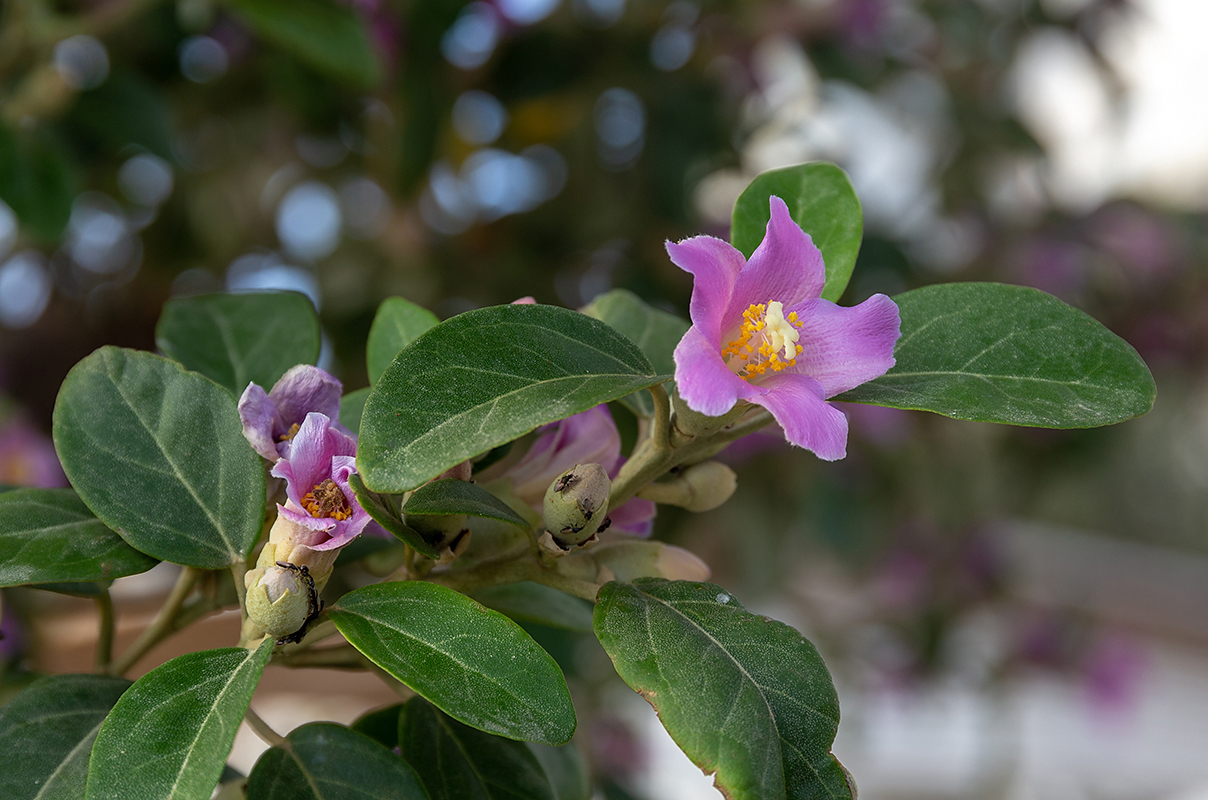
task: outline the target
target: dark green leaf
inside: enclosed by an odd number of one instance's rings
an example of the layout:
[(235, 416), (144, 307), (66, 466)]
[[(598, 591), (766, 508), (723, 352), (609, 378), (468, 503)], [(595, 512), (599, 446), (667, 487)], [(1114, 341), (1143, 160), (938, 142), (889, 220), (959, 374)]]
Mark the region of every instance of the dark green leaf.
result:
[(367, 366), (371, 384), (376, 383), (399, 352), (422, 334), (438, 324), (439, 320), (432, 312), (401, 297), (392, 297), (386, 299), (379, 307), (371, 327), (367, 343)]
[(1157, 390), (1149, 370), (1133, 348), (1088, 315), (1043, 292), (1030, 288), (991, 283), (955, 283), (921, 288), (894, 297), (901, 311), (902, 333), (895, 349), (896, 365), (887, 374), (834, 399), (906, 409), (925, 410), (960, 419), (1054, 428), (1083, 428), (1113, 424), (1148, 412)]
[(827, 280), (821, 297), (835, 302), (842, 296), (852, 273), (861, 243), (863, 226), (861, 205), (845, 173), (833, 164), (821, 161), (761, 173), (744, 191), (734, 207), (731, 234), (731, 243), (748, 258), (763, 240), (770, 217), (769, 196), (777, 196), (786, 202), (793, 220), (809, 235), (823, 255)]
[(632, 342), (597, 320), (562, 308), (537, 305), (505, 305), (471, 311), (451, 318), (421, 336), (401, 352), (374, 387), (365, 408), (358, 453), (358, 469), (368, 488), (384, 493), (414, 489), (458, 463), (545, 425), (669, 378), (655, 373), (646, 358)]
[(370, 737), (384, 746), (393, 749), (399, 745), (398, 737), (400, 722), (400, 717), (403, 707), (402, 703), (398, 703), (387, 707), (373, 710), (365, 713), (351, 725), (351, 729)]
[(82, 93), (68, 117), (71, 123), (82, 131), (86, 137), (115, 154), (126, 154), (126, 148), (133, 144), (166, 159), (172, 159), (170, 108), (166, 98), (154, 84), (135, 72), (117, 69), (99, 87)]
[(440, 557), (440, 550), (426, 540), (421, 534), (410, 527), (403, 521), (394, 497), (390, 495), (376, 493), (366, 489), (359, 475), (353, 473), (349, 479), (350, 486), (353, 490), (359, 505), (369, 514), (371, 518), (396, 537), (409, 545), (419, 553), (433, 559)]
[(344, 595), (331, 610), (331, 619), (346, 639), (378, 665), (455, 718), (476, 728), (511, 738), (559, 744), (569, 741), (576, 725), (575, 714), (562, 672), (552, 658), (513, 621), (444, 586), (411, 581), (371, 585)]
[(789, 626), (749, 613), (724, 589), (714, 584), (649, 579), (630, 584), (610, 582), (599, 593), (594, 619), (595, 632), (624, 681), (654, 706), (671, 737), (705, 773), (715, 773), (715, 784), (732, 800), (851, 798), (844, 770), (829, 752), (839, 723), (839, 704), (829, 673), (813, 645)]
[(430, 482), (420, 487), (409, 497), (402, 510), (404, 514), (421, 515), (465, 515), (496, 520), (528, 529), (528, 523), (505, 503), (486, 490), (473, 483), (450, 478)]
[[(616, 289), (597, 297), (582, 312), (601, 320), (623, 334), (637, 345), (648, 358), (656, 371), (662, 373), (674, 373), (673, 352), (691, 323), (675, 315), (649, 305), (632, 293), (623, 289)], [(653, 415), (653, 398), (646, 392), (638, 392), (622, 399), (635, 412), (648, 417)]]
[(339, 80), (363, 88), (368, 88), (378, 83), (381, 77), (381, 67), (363, 22), (353, 9), (328, 0), (232, 0), (229, 7), (263, 38), (290, 52), (316, 69)]
[(339, 414), (339, 422), (355, 434), (359, 429), (365, 404), (370, 392), (369, 386), (346, 394), (341, 398)]
[(59, 238), (69, 219), (76, 192), (77, 179), (75, 170), (66, 152), (44, 128), (33, 134), (13, 133), (0, 124), (0, 198), (11, 207), (23, 227), (43, 240), (54, 241)]
[(316, 722), (297, 728), (287, 736), (285, 745), (273, 747), (261, 755), (248, 778), (248, 800), (428, 800), (428, 795), (416, 774), (405, 761), (371, 738), (341, 725), (324, 722)]
[(399, 737), (403, 757), (418, 773), (433, 800), (563, 800), (555, 795), (543, 766), (526, 744), (491, 735), (459, 723), (420, 698), (413, 698), (404, 707)]
[(315, 364), (320, 354), (320, 325), (312, 303), (306, 296), (293, 292), (215, 294), (170, 299), (165, 305), (156, 330), (157, 345), (164, 354), (232, 391), (238, 397), (252, 381), (268, 391), (288, 369), (299, 364)]
[(105, 346), (76, 365), (64, 380), (55, 406), (53, 430), (56, 448), (65, 471), (84, 503), (105, 523), (138, 550), (163, 560), (214, 570), (244, 560), (261, 533), (265, 500), (265, 480), (262, 462), (243, 437), (235, 402), (229, 393), (199, 374), (184, 371), (178, 363), (148, 353)]
[(208, 800), (218, 781), (242, 719), (272, 651), (272, 639), (265, 639), (257, 649), (227, 648), (190, 653), (168, 661), (140, 678), (120, 699), (102, 725), (94, 747), (88, 777), (87, 800)]
[(101, 724), (130, 682), (120, 678), (91, 675), (58, 675), (40, 678), (0, 709), (0, 796), (8, 800), (76, 800), (83, 798), (88, 769), (89, 755)]
[(516, 620), (535, 623), (580, 632), (592, 631), (592, 603), (543, 585), (527, 581), (479, 589), (473, 593), (474, 599), (486, 606), (499, 611)]
[(592, 786), (586, 763), (576, 747), (572, 744), (554, 746), (531, 743), (526, 743), (529, 748), (540, 764), (552, 789), (555, 800), (590, 800), (592, 793)]
[(27, 488), (0, 494), (0, 586), (56, 582), (86, 582), (110, 579), (140, 573), (154, 566), (155, 560), (132, 548), (119, 536), (97, 519), (72, 490)]

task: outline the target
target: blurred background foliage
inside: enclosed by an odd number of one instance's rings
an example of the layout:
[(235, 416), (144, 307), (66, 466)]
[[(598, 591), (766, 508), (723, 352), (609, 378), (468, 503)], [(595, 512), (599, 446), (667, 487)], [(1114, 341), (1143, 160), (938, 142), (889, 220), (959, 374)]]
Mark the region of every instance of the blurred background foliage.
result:
[[(1188, 43), (1205, 16), (1196, 0), (478, 0), (4, 0), (0, 17), (0, 373), (8, 423), (0, 438), (0, 483), (62, 480), (43, 452), (54, 398), (66, 370), (102, 343), (154, 349), (153, 325), (168, 296), (226, 289), (291, 288), (310, 295), (324, 320), (324, 365), (354, 389), (366, 385), (364, 341), (379, 301), (398, 294), (448, 315), (525, 296), (574, 308), (617, 286), (685, 316), (690, 280), (667, 261), (662, 242), (703, 232), (726, 237), (732, 201), (758, 171), (819, 158), (847, 169), (866, 209), (866, 239), (844, 304), (945, 280), (993, 280), (1036, 286), (1086, 310), (1136, 347), (1158, 376), (1159, 404), (1149, 417), (1108, 430), (1054, 432), (999, 428), (875, 408), (853, 408), (849, 459), (829, 466), (762, 436), (731, 449), (741, 480), (737, 497), (705, 517), (664, 509), (656, 534), (704, 555), (719, 582), (808, 630), (832, 660), (843, 686), (876, 687), (954, 674), (982, 686), (1037, 664), (1111, 682), (1132, 663), (1103, 631), (1162, 629), (1205, 642), (1202, 605), (1159, 602), (1150, 616), (1097, 597), (1094, 585), (1114, 568), (1137, 580), (1133, 544), (1186, 564), (1203, 555), (1208, 448), (1206, 201), (1208, 197), (1203, 48)], [(1071, 543), (1069, 574), (1057, 568), (1052, 541)]]

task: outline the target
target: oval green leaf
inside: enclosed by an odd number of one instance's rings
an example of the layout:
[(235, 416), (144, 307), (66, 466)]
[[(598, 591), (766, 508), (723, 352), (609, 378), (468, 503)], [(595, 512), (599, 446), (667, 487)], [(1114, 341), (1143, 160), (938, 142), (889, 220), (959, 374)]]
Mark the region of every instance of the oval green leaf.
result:
[(165, 355), (178, 361), (187, 369), (201, 373), (239, 396), (251, 382), (269, 390), (289, 368), (299, 364), (316, 364), (320, 348), (320, 326), (312, 302), (305, 296), (294, 291), (244, 294), (215, 294), (170, 299), (165, 305), (156, 329), (157, 346)]
[(77, 194), (78, 175), (70, 157), (59, 141), (45, 125), (36, 126), (32, 133), (24, 131), (12, 132), (0, 123), (0, 199), (9, 205), (25, 230), (48, 242), (54, 242), (59, 238), (70, 217), (73, 200)]
[(785, 201), (793, 219), (811, 238), (822, 254), (825, 266), (826, 281), (821, 297), (835, 302), (841, 297), (850, 279), (862, 240), (863, 222), (860, 202), (845, 173), (832, 163), (813, 162), (762, 173), (741, 193), (733, 211), (731, 235), (732, 244), (748, 258), (763, 240), (770, 217), (769, 197), (776, 196)]
[(414, 698), (406, 703), (400, 723), (399, 742), (403, 757), (418, 773), (433, 800), (463, 800), (470, 797), (479, 800), (559, 800), (542, 765), (526, 744), (491, 735), (459, 723), (421, 698)]
[(369, 386), (345, 394), (341, 399), (339, 411), (339, 422), (354, 433), (359, 430), (365, 404), (370, 392)]
[(100, 581), (141, 573), (153, 567), (156, 561), (131, 547), (119, 536), (97, 519), (72, 490), (28, 488), (0, 493), (0, 586), (45, 583)]
[(465, 481), (449, 478), (429, 482), (413, 492), (402, 508), (403, 514), (422, 515), (463, 515), (496, 520), (527, 529), (530, 525), (502, 500), (476, 484)]
[(84, 796), (90, 753), (101, 724), (131, 682), (121, 678), (90, 675), (56, 675), (38, 679), (0, 709), (0, 797), (12, 800), (78, 800)]
[(248, 779), (247, 794), (249, 800), (430, 800), (420, 779), (405, 761), (368, 736), (335, 723), (317, 722), (297, 728), (288, 735), (284, 745), (270, 748), (257, 761)]
[(397, 493), (415, 488), (459, 463), (540, 427), (670, 378), (656, 373), (637, 346), (605, 324), (577, 312), (543, 305), (505, 305), (476, 310), (449, 319), (419, 337), (396, 357), (369, 395), (361, 425), (357, 461), (362, 480), (374, 491)]
[(366, 352), (368, 373), (371, 384), (375, 384), (399, 352), (426, 331), (439, 324), (439, 319), (430, 311), (401, 297), (391, 297), (382, 302), (376, 314), (369, 333)]
[(389, 749), (393, 749), (398, 746), (398, 734), (403, 704), (398, 703), (393, 705), (369, 711), (360, 717), (350, 726), (352, 730), (367, 736)]
[(839, 721), (838, 699), (828, 671), (813, 645), (789, 626), (749, 612), (723, 588), (714, 584), (655, 579), (626, 584), (612, 582), (601, 588), (594, 616), (595, 633), (624, 681), (653, 705), (672, 738), (705, 773), (715, 773), (715, 784), (732, 800), (761, 800), (853, 797), (842, 767), (830, 753)]
[(100, 728), (90, 763), (86, 800), (208, 800), (221, 775), (237, 731), (272, 651), (272, 639), (266, 639), (257, 649), (227, 648), (197, 652), (174, 658), (143, 676), (123, 695)]
[(959, 419), (1051, 428), (1083, 428), (1114, 424), (1148, 412), (1154, 401), (1157, 389), (1149, 369), (1131, 346), (1088, 315), (1037, 289), (993, 283), (954, 283), (921, 288), (896, 296), (902, 319), (901, 337), (895, 348), (896, 364), (888, 373), (833, 399), (897, 408), (929, 411)]
[(556, 628), (586, 633), (592, 631), (592, 603), (535, 582), (526, 581), (480, 589), (473, 593), (474, 599), (486, 606), (501, 612), (515, 620), (536, 623)]
[(366, 488), (359, 475), (354, 473), (348, 478), (358, 503), (370, 516), (375, 521), (391, 534), (424, 556), (435, 559), (440, 557), (440, 550), (430, 543), (417, 531), (410, 527), (403, 521), (396, 496), (372, 492)]
[(510, 738), (559, 745), (571, 739), (577, 721), (563, 674), (552, 658), (513, 621), (444, 586), (411, 581), (371, 585), (344, 595), (330, 610), (331, 619), (347, 640), (379, 666), (456, 719), (475, 728)]
[(371, 88), (381, 79), (381, 66), (362, 19), (353, 9), (325, 0), (232, 0), (229, 7), (260, 36), (294, 55), (314, 68), (334, 78), (361, 88)]
[[(678, 316), (649, 305), (633, 293), (623, 289), (616, 289), (596, 297), (582, 312), (604, 322), (627, 337), (641, 349), (657, 372), (670, 374), (675, 372), (673, 351), (692, 324)], [(638, 392), (621, 399), (632, 411), (647, 417), (654, 416), (653, 399), (648, 392)]]
[(144, 352), (105, 346), (78, 363), (65, 378), (55, 405), (53, 430), (56, 448), (65, 471), (83, 502), (106, 524), (137, 549), (158, 559), (202, 568), (217, 569), (244, 560), (260, 534), (265, 505), (265, 478), (261, 460), (244, 439), (234, 399), (218, 385), (170, 360)]

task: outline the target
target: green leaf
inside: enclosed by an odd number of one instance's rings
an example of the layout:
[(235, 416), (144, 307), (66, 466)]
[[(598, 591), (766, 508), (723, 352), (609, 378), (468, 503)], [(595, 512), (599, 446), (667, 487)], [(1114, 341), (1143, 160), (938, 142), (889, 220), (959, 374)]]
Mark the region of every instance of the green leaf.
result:
[(352, 730), (370, 737), (387, 748), (392, 749), (398, 746), (398, 735), (403, 704), (398, 703), (393, 705), (367, 712), (357, 719), (351, 726)]
[(484, 588), (473, 592), (474, 599), (486, 606), (501, 612), (516, 620), (579, 632), (590, 632), (592, 628), (592, 603), (544, 585), (527, 581)]
[(863, 225), (861, 205), (845, 173), (835, 165), (824, 162), (814, 162), (762, 173), (743, 191), (734, 208), (731, 233), (731, 243), (749, 259), (763, 239), (770, 216), (769, 196), (776, 196), (785, 201), (793, 219), (812, 239), (821, 252), (825, 264), (826, 282), (821, 297), (835, 302), (841, 297), (851, 276), (861, 244)]
[(218, 781), (242, 719), (272, 651), (272, 639), (265, 639), (257, 649), (227, 648), (190, 653), (168, 661), (140, 678), (120, 699), (102, 725), (94, 747), (88, 777), (87, 800), (160, 800), (208, 800)]
[(12, 208), (23, 228), (46, 241), (54, 241), (59, 238), (69, 219), (78, 181), (74, 167), (66, 151), (59, 145), (58, 140), (44, 129), (39, 129), (35, 134), (13, 133), (0, 124), (0, 198)]
[(330, 611), (331, 619), (346, 639), (375, 663), (453, 717), (470, 726), (511, 738), (558, 744), (569, 741), (577, 722), (563, 675), (554, 660), (514, 622), (459, 593), (437, 584), (409, 581), (371, 585), (344, 595)]
[(55, 675), (38, 679), (0, 709), (0, 796), (8, 800), (77, 800), (83, 797), (91, 749), (101, 724), (130, 682), (121, 678), (91, 675)]
[(473, 483), (450, 478), (432, 481), (415, 490), (403, 506), (402, 513), (416, 515), (463, 515), (496, 520), (528, 529), (529, 524), (505, 503), (483, 488)]
[(895, 350), (896, 365), (886, 374), (834, 399), (898, 408), (932, 411), (952, 418), (1050, 428), (1083, 428), (1114, 424), (1148, 412), (1157, 391), (1150, 371), (1133, 348), (1088, 315), (1037, 289), (992, 283), (954, 283), (921, 288), (897, 296), (903, 326)]
[[(602, 321), (623, 334), (638, 346), (650, 361), (656, 371), (662, 373), (675, 373), (673, 351), (692, 323), (675, 315), (651, 306), (629, 291), (617, 288), (598, 297), (583, 309), (583, 313)], [(636, 413), (649, 417), (654, 416), (653, 399), (647, 392), (639, 392), (623, 398), (623, 402)]]
[(370, 388), (366, 387), (346, 394), (341, 398), (339, 413), (339, 422), (355, 434), (359, 429), (365, 404), (370, 392)]
[(367, 343), (367, 367), (371, 384), (375, 384), (399, 352), (426, 331), (439, 324), (439, 319), (430, 311), (401, 297), (386, 298), (379, 307), (371, 327)]
[(178, 363), (148, 353), (105, 346), (78, 363), (65, 378), (56, 401), (53, 428), (55, 445), (67, 476), (88, 508), (135, 548), (158, 559), (213, 570), (244, 560), (259, 536), (264, 518), (265, 478), (261, 460), (244, 439), (234, 399), (226, 391), (201, 375), (184, 371)]
[(428, 795), (418, 777), (405, 761), (368, 736), (335, 723), (317, 722), (297, 728), (287, 736), (285, 745), (269, 748), (257, 761), (249, 777), (247, 789), (250, 800), (428, 800)]
[(433, 800), (562, 800), (554, 791), (542, 765), (526, 744), (491, 735), (459, 723), (420, 698), (412, 698), (404, 707), (399, 736), (403, 758), (417, 771)]
[(413, 489), (459, 463), (547, 424), (668, 379), (667, 375), (657, 375), (642, 352), (622, 335), (597, 320), (566, 309), (537, 305), (507, 305), (475, 310), (450, 318), (421, 336), (399, 354), (371, 392), (365, 408), (358, 451), (358, 469), (366, 485), (374, 491), (395, 493)]
[(381, 67), (374, 47), (360, 17), (351, 9), (328, 0), (232, 0), (230, 7), (261, 37), (290, 52), (316, 69), (338, 80), (363, 88), (370, 88), (381, 80)]
[(430, 543), (418, 532), (404, 522), (394, 497), (390, 495), (373, 492), (366, 488), (359, 475), (354, 473), (348, 478), (358, 503), (370, 516), (375, 521), (397, 538), (409, 545), (419, 553), (433, 559), (439, 558), (440, 550)]
[(89, 140), (104, 147), (113, 154), (128, 156), (130, 144), (141, 147), (165, 159), (172, 159), (172, 141), (171, 108), (165, 94), (152, 82), (138, 73), (119, 68), (114, 70), (100, 86), (81, 94), (68, 116), (69, 122)]
[(0, 494), (0, 586), (43, 583), (86, 582), (111, 579), (144, 572), (156, 564), (155, 560), (132, 548), (119, 536), (99, 521), (72, 490), (27, 488)]
[(555, 800), (589, 800), (592, 796), (592, 784), (585, 761), (576, 747), (571, 744), (554, 746), (531, 743), (526, 743), (528, 747), (540, 764), (552, 789)]
[(714, 584), (646, 579), (630, 584), (611, 582), (601, 589), (593, 618), (596, 634), (623, 680), (652, 704), (673, 739), (705, 773), (715, 773), (715, 783), (730, 800), (850, 798), (852, 794), (843, 769), (829, 752), (839, 724), (839, 704), (829, 673), (813, 645), (790, 626), (747, 612), (726, 590)]
[(268, 391), (289, 368), (301, 364), (316, 364), (320, 348), (320, 325), (312, 303), (306, 296), (292, 291), (243, 294), (214, 294), (170, 299), (165, 305), (156, 330), (157, 345), (164, 354), (180, 362), (187, 369), (201, 373), (239, 396), (252, 381)]

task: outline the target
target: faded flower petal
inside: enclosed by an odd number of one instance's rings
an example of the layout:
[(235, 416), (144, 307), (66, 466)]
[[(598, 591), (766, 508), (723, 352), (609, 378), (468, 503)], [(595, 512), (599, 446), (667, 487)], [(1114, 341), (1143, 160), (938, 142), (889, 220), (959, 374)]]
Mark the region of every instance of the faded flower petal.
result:
[(258, 454), (272, 462), (289, 455), (293, 438), (309, 413), (318, 412), (329, 418), (335, 429), (346, 434), (350, 433), (338, 421), (342, 383), (324, 370), (308, 365), (299, 365), (288, 370), (269, 392), (254, 383), (249, 383), (239, 400), (238, 407), (245, 436)]

